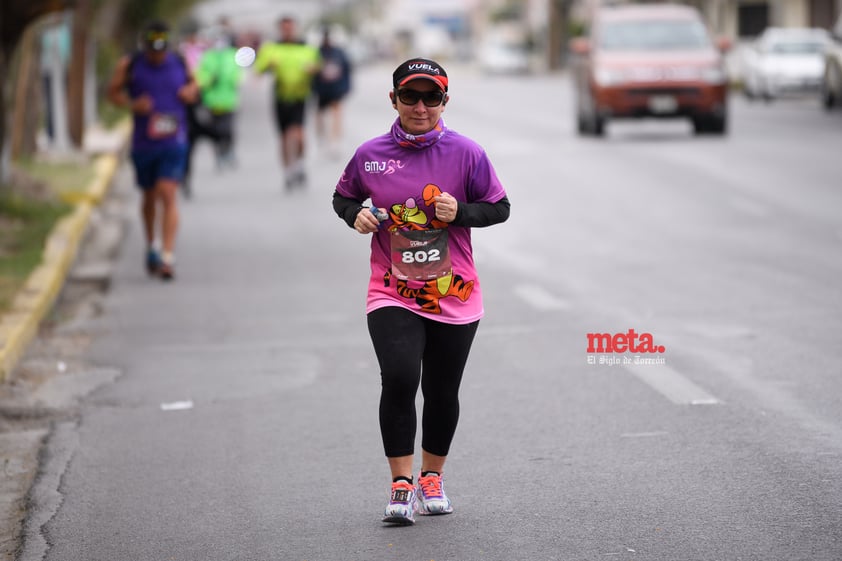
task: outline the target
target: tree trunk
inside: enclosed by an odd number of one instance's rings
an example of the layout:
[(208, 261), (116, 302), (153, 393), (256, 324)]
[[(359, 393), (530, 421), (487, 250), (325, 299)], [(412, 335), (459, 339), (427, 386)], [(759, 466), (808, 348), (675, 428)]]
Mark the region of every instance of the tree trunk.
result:
[(6, 88), (7, 66), (8, 57), (6, 49), (0, 46), (0, 193), (4, 193), (4, 186), (8, 184), (10, 175), (9, 162), (9, 151), (6, 144), (6, 95), (5, 97)]
[(73, 7), (76, 0), (0, 0), (0, 185), (8, 182), (10, 173), (9, 166), (9, 151), (7, 123), (6, 89), (8, 82), (8, 72), (15, 49), (25, 29), (40, 16)]
[(11, 124), (10, 145), (10, 154), (12, 159), (32, 156), (36, 150), (36, 135), (39, 128), (39, 122), (43, 112), (45, 93), (39, 80), (41, 75), (39, 61), (41, 49), (38, 43), (38, 31), (36, 26), (30, 25), (24, 33), (20, 44), (18, 68), (14, 79), (15, 89)]
[(548, 46), (549, 50), (548, 54), (549, 66), (550, 70), (559, 70), (566, 66), (567, 59), (566, 54), (569, 38), (570, 17), (569, 19), (571, 0), (549, 0), (549, 31)]
[(90, 0), (77, 0), (73, 17), (71, 41), (71, 56), (68, 71), (68, 123), (70, 139), (74, 148), (81, 149), (84, 141), (85, 113), (85, 80), (87, 76), (86, 67), (88, 60), (89, 30), (92, 13)]

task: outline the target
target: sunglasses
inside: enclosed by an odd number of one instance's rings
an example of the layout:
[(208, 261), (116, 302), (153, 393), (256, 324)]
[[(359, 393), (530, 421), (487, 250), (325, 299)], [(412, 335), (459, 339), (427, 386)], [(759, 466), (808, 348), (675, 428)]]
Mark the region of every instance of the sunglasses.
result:
[(159, 31), (151, 31), (145, 34), (145, 39), (147, 42), (166, 41), (168, 40), (168, 33)]
[(426, 107), (438, 107), (444, 102), (446, 93), (440, 90), (420, 91), (409, 89), (399, 89), (397, 92), (397, 98), (404, 104), (414, 106), (420, 99)]
[(155, 50), (162, 50), (167, 47), (168, 43), (168, 33), (164, 32), (154, 32), (154, 31), (146, 34), (144, 38), (145, 44), (149, 47)]

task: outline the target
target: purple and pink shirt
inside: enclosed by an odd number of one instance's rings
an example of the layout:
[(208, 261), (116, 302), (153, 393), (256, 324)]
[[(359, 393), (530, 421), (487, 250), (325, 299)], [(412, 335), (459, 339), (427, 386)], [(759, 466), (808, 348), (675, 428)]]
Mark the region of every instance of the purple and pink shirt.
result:
[(335, 189), (342, 196), (362, 201), (370, 199), (372, 204), (389, 215), (372, 238), (370, 259), (371, 273), (367, 297), (366, 313), (388, 306), (401, 306), (425, 317), (452, 324), (468, 324), (483, 316), (482, 292), (472, 254), (471, 229), (441, 222), (435, 219), (435, 196), (445, 191), (461, 202), (479, 202), (496, 203), (507, 195), (484, 149), (474, 141), (445, 126), (442, 119), (431, 132), (418, 136), (405, 133), (397, 119), (389, 132), (363, 143), (347, 165)]

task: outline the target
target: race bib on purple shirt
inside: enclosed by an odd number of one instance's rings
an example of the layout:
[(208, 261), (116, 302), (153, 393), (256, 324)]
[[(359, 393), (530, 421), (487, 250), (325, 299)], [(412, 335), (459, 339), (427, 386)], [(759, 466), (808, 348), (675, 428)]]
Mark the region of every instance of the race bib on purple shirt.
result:
[(395, 231), (391, 233), (391, 250), (392, 274), (399, 279), (408, 280), (428, 281), (446, 276), (452, 272), (448, 241), (448, 230), (443, 229)]
[(149, 119), (148, 136), (153, 139), (161, 139), (171, 137), (175, 135), (178, 129), (178, 121), (176, 116), (167, 114), (157, 113), (153, 113)]

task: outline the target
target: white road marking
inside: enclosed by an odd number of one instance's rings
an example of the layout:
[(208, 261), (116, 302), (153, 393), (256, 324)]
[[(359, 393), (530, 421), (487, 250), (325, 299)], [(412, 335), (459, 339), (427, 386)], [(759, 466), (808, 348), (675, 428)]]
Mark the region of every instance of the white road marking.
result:
[(165, 403), (161, 403), (160, 407), (162, 411), (174, 411), (187, 410), (192, 409), (194, 405), (192, 400), (185, 400), (183, 401), (178, 401)]
[(640, 365), (631, 364), (623, 366), (639, 379), (675, 404), (688, 405), (712, 405), (721, 403), (718, 399), (676, 371), (664, 365)]
[(514, 289), (514, 294), (536, 309), (543, 311), (550, 311), (568, 309), (570, 306), (568, 302), (557, 297), (538, 285), (526, 284), (519, 284)]

